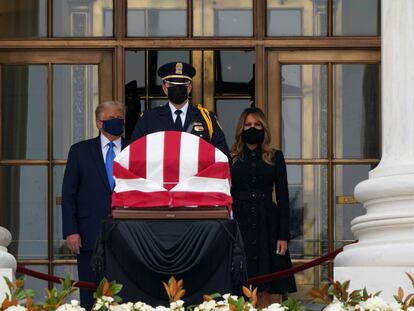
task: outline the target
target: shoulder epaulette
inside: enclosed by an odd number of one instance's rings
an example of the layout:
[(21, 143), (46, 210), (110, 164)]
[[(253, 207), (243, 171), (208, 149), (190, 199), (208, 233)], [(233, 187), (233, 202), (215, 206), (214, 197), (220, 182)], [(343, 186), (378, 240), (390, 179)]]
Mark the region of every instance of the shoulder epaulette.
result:
[(201, 114), (207, 125), (209, 135), (209, 139), (211, 142), (213, 131), (213, 127), (212, 122), (209, 111), (205, 108), (198, 104), (197, 107)]

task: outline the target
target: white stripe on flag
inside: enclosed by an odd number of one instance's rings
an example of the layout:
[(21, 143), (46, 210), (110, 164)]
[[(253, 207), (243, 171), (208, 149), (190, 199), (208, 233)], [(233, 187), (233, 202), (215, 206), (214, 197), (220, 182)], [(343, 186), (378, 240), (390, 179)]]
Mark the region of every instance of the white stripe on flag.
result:
[(196, 175), (198, 172), (199, 148), (199, 143), (200, 139), (195, 135), (181, 135), (180, 151), (179, 170), (179, 182), (183, 181), (192, 176)]
[(190, 192), (217, 192), (225, 194), (230, 196), (230, 190), (229, 181), (226, 179), (213, 178), (203, 177), (199, 177), (195, 176), (181, 182), (176, 186), (169, 191), (173, 192), (176, 191), (185, 192), (183, 191)]
[[(157, 184), (163, 185), (163, 173), (164, 175), (163, 169), (164, 165), (162, 165), (164, 160), (164, 132), (158, 132), (147, 136), (146, 147), (146, 170), (147, 178)], [(163, 187), (160, 188), (164, 189)]]
[(128, 170), (129, 170), (129, 164), (130, 148), (128, 145), (126, 148), (115, 157), (114, 161), (118, 162), (120, 165)]
[(216, 148), (215, 149), (215, 162), (223, 162), (227, 163), (228, 162), (228, 158), (227, 157), (220, 149)]
[(118, 193), (130, 191), (152, 192), (159, 191), (167, 191), (166, 189), (159, 185), (147, 179), (140, 178), (134, 179), (123, 179), (115, 178), (116, 187), (114, 192)]

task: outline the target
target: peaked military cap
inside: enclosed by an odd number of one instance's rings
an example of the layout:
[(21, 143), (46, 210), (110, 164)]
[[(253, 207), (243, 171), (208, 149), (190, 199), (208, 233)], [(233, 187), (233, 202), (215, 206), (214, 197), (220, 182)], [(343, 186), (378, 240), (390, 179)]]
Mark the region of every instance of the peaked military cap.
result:
[(183, 62), (172, 62), (162, 65), (158, 70), (158, 74), (162, 80), (167, 82), (171, 82), (175, 84), (186, 84), (191, 81), (196, 72), (195, 68), (190, 64)]

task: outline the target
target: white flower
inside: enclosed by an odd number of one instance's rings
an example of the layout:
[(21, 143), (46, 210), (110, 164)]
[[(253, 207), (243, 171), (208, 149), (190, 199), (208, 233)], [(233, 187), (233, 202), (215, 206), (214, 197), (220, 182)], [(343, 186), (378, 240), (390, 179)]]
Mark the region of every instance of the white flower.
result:
[(133, 304), (129, 302), (129, 303), (120, 304), (110, 305), (109, 310), (114, 311), (131, 311), (133, 308)]
[(57, 311), (85, 311), (85, 308), (82, 308), (78, 300), (72, 300), (71, 299), (70, 304), (64, 304), (60, 306), (55, 310)]
[(154, 309), (153, 307), (149, 305), (145, 305), (145, 307), (141, 310), (144, 311), (155, 311), (155, 307)]
[(146, 304), (146, 303), (139, 301), (140, 302), (136, 302), (133, 306), (133, 309), (139, 311), (154, 311), (155, 309), (151, 306)]
[(94, 305), (92, 310), (99, 310), (103, 305), (104, 304), (102, 300), (98, 298), (95, 304)]
[(170, 308), (169, 308), (162, 306), (158, 306), (154, 309), (157, 311), (170, 311)]
[(103, 306), (104, 306), (109, 309), (109, 306), (114, 302), (114, 298), (112, 297), (106, 296), (102, 296), (102, 297), (97, 299), (95, 306), (94, 305), (93, 310), (98, 310)]
[(266, 308), (263, 308), (262, 311), (286, 311), (286, 308), (282, 306), (278, 303), (274, 303), (270, 305)]
[(408, 306), (407, 311), (414, 311), (414, 307), (409, 307)]
[[(394, 301), (389, 304), (389, 310), (392, 311), (402, 311), (402, 305), (399, 303), (395, 301)], [(414, 309), (413, 307), (412, 309)]]
[(377, 296), (375, 297), (369, 298), (369, 299), (365, 301), (360, 303), (359, 306), (361, 311), (381, 311), (388, 310), (388, 305), (384, 300)]
[(196, 308), (198, 309), (193, 311), (209, 311), (213, 310), (216, 306), (216, 302), (213, 298), (213, 300), (207, 301), (205, 301), (197, 307)]
[(323, 310), (324, 311), (345, 311), (348, 309), (343, 305), (344, 304), (338, 301), (336, 301), (326, 306)]
[(137, 302), (133, 305), (134, 309), (137, 309), (138, 310), (142, 308), (146, 305), (144, 302), (139, 301)]
[(175, 302), (171, 302), (170, 304), (170, 308), (171, 310), (180, 311), (184, 311), (184, 310), (183, 306), (184, 302), (185, 301), (179, 300)]
[(105, 302), (111, 303), (114, 302), (114, 298), (109, 296), (102, 296), (101, 299)]
[(19, 305), (15, 306), (11, 306), (5, 309), (5, 311), (27, 311), (27, 308), (26, 308), (22, 306)]

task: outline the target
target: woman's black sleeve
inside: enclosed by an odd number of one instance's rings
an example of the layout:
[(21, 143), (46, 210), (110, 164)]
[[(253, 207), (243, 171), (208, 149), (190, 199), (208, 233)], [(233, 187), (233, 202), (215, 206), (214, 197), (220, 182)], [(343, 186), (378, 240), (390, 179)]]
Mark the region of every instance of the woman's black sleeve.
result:
[(275, 164), (275, 177), (276, 199), (278, 207), (279, 225), (278, 240), (290, 240), (290, 220), (289, 197), (288, 184), (286, 166), (283, 153), (276, 149), (274, 158)]

